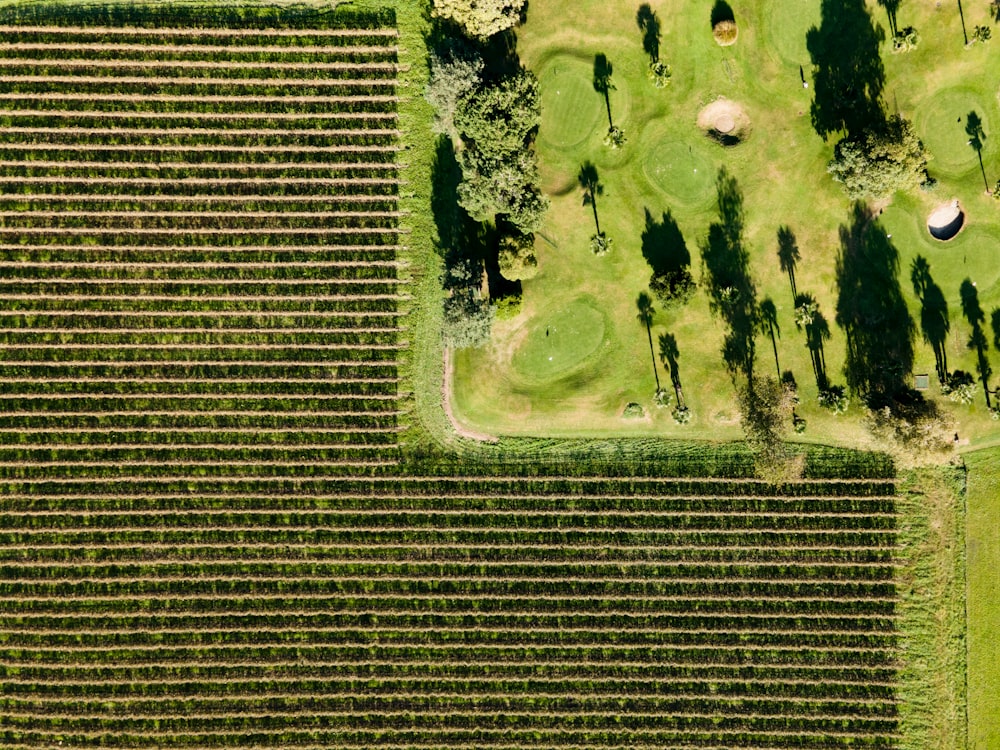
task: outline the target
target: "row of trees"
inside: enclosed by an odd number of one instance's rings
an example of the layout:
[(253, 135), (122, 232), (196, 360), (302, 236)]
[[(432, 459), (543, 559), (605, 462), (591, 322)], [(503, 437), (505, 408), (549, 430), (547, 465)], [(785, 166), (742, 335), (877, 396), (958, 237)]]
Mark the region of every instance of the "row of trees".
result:
[(439, 19), (429, 60), (429, 78), (425, 95), (435, 112), (434, 129), (441, 137), (435, 171), (434, 209), (441, 252), (445, 262), (444, 338), (446, 345), (457, 348), (480, 346), (489, 338), (498, 299), (519, 299), (519, 280), (530, 277), (536, 268), (533, 234), (541, 224), (548, 202), (541, 193), (533, 142), (541, 118), (538, 82), (532, 73), (523, 69), (514, 54), (508, 30), (519, 19), (523, 2), (471, 2), (467, 0), (436, 0), (433, 11)]

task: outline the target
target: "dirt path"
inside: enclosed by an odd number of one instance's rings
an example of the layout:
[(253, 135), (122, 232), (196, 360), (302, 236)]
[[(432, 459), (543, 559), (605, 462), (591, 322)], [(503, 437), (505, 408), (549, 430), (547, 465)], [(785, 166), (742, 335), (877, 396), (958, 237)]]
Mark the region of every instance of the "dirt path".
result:
[(498, 443), (498, 438), (491, 435), (474, 431), (467, 428), (460, 423), (455, 416), (452, 405), (452, 390), (453, 368), (452, 353), (450, 347), (444, 347), (444, 361), (442, 387), (442, 400), (445, 412), (449, 422), (456, 433), (463, 438), (488, 443)]

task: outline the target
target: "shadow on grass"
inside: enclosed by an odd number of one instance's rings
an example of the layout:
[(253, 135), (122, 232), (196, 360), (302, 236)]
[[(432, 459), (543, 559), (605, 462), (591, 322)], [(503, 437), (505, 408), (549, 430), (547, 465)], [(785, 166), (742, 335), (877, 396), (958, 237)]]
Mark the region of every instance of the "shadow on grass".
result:
[(735, 22), (735, 17), (732, 7), (724, 0), (717, 0), (714, 4), (711, 13), (710, 20), (713, 30), (716, 25), (724, 21)]
[(949, 314), (946, 300), (941, 289), (932, 279), (929, 264), (923, 256), (917, 255), (911, 263), (911, 280), (914, 291), (921, 303), (920, 325), (924, 341), (931, 346), (935, 356), (937, 376), (942, 384), (948, 384), (948, 373), (946, 349), (946, 341), (950, 328)]
[(977, 357), (977, 370), (983, 386), (987, 408), (991, 408), (989, 381), (992, 372), (986, 352), (988, 348), (988, 342), (982, 326), (985, 321), (985, 314), (980, 305), (978, 298), (978, 291), (975, 285), (970, 279), (966, 278), (961, 284), (960, 293), (963, 314), (973, 330), (967, 343), (968, 349), (976, 351)]
[(866, 129), (883, 125), (885, 120), (881, 99), (885, 78), (879, 47), (884, 38), (883, 31), (873, 25), (863, 0), (822, 0), (822, 24), (809, 30), (806, 41), (814, 69), (814, 100), (811, 106), (811, 118), (814, 129), (822, 138), (841, 131), (847, 131), (848, 136), (856, 136)]
[(641, 237), (641, 252), (654, 274), (666, 274), (683, 270), (690, 266), (691, 257), (680, 229), (670, 211), (664, 212), (659, 222), (646, 208), (645, 213), (645, 228)]
[(915, 328), (898, 281), (899, 259), (898, 252), (883, 229), (874, 221), (870, 208), (858, 201), (853, 206), (848, 224), (840, 226), (840, 247), (836, 264), (837, 293), (836, 323), (846, 331), (847, 351), (845, 370), (848, 385), (874, 408), (887, 406), (909, 391), (907, 383), (914, 361), (913, 339)]
[(778, 257), (781, 270), (787, 274), (789, 278), (793, 300), (797, 297), (796, 280), (795, 274), (798, 262), (801, 258), (796, 238), (790, 228), (782, 225), (777, 231), (778, 249)]
[(685, 406), (679, 369), (679, 350), (675, 337), (670, 333), (662, 333), (658, 338), (660, 361), (668, 371), (675, 393), (678, 407), (683, 408)]
[(638, 8), (636, 20), (638, 26), (643, 35), (643, 50), (650, 58), (650, 63), (658, 62), (660, 51), (661, 25), (657, 14), (647, 2)]
[(710, 225), (708, 235), (701, 247), (705, 283), (712, 311), (723, 319), (727, 327), (723, 345), (723, 357), (732, 377), (741, 372), (746, 377), (749, 389), (753, 389), (755, 350), (755, 337), (758, 327), (758, 308), (756, 300), (756, 288), (749, 271), (749, 254), (743, 238), (743, 197), (737, 181), (722, 167), (718, 173), (717, 182), (718, 220)]
[(604, 97), (610, 129), (614, 128), (613, 120), (610, 102), (609, 92), (616, 89), (612, 82), (613, 66), (604, 53), (599, 53), (594, 57), (593, 80), (593, 88)]
[(796, 296), (796, 324), (798, 328), (806, 333), (806, 342), (810, 355), (812, 367), (817, 386), (821, 392), (826, 390), (829, 386), (829, 381), (827, 376), (825, 358), (825, 342), (830, 339), (830, 329), (827, 320), (819, 310), (818, 303), (813, 295), (804, 293)]

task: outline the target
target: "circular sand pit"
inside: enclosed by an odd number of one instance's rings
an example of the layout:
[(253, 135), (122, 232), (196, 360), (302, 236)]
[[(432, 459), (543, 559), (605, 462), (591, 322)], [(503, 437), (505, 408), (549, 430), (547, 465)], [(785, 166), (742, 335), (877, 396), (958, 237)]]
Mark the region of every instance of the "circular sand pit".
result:
[(731, 100), (724, 98), (719, 98), (702, 109), (698, 116), (697, 124), (709, 137), (726, 146), (736, 145), (746, 140), (750, 133), (750, 119), (741, 105)]
[(965, 217), (958, 200), (953, 200), (939, 206), (929, 215), (927, 223), (929, 233), (936, 239), (943, 241), (952, 240), (961, 230), (965, 223)]

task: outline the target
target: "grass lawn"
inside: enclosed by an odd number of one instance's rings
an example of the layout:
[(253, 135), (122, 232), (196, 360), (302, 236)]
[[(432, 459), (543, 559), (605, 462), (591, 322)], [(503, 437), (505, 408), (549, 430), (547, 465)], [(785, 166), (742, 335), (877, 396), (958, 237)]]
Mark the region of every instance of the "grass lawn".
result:
[[(497, 324), (490, 346), (457, 355), (454, 406), (462, 421), (492, 434), (566, 436), (653, 435), (680, 438), (741, 438), (732, 385), (721, 361), (722, 324), (711, 314), (703, 291), (682, 309), (655, 314), (652, 339), (668, 331), (678, 340), (680, 376), (694, 419), (681, 427), (652, 402), (656, 382), (645, 328), (636, 318), (636, 297), (647, 288), (650, 272), (640, 250), (648, 215), (659, 222), (667, 211), (682, 232), (696, 279), (700, 274), (700, 245), (715, 214), (715, 175), (723, 165), (737, 178), (744, 194), (746, 232), (759, 299), (770, 297), (778, 308), (780, 368), (794, 372), (802, 402), (797, 412), (808, 421), (802, 440), (865, 447), (870, 444), (856, 404), (837, 418), (816, 406), (817, 389), (803, 332), (796, 330), (790, 285), (776, 258), (778, 227), (788, 226), (802, 254), (796, 275), (798, 290), (814, 295), (831, 329), (825, 352), (830, 381), (843, 384), (844, 333), (834, 322), (837, 290), (835, 272), (840, 226), (848, 221), (849, 199), (825, 172), (837, 137), (823, 141), (811, 124), (812, 87), (803, 88), (799, 66), (812, 81), (806, 32), (821, 21), (821, 1), (731, 2), (740, 31), (736, 45), (719, 48), (710, 33), (710, 5), (678, 0), (652, 1), (662, 25), (660, 57), (672, 67), (672, 85), (658, 91), (646, 77), (647, 61), (635, 16), (639, 3), (601, 0), (532, 0), (526, 24), (518, 31), (518, 54), (540, 80), (543, 114), (537, 145), (544, 187), (553, 204), (537, 240), (540, 274), (525, 283), (522, 314)], [(1000, 41), (965, 49), (956, 7), (909, 3), (899, 9), (899, 26), (916, 26), (923, 40), (916, 51), (896, 56), (883, 41), (885, 108), (910, 118), (932, 152), (931, 172), (939, 181), (936, 190), (896, 196), (880, 219), (900, 253), (900, 281), (916, 325), (916, 373), (932, 373), (932, 394), (937, 392), (933, 352), (919, 337), (920, 308), (908, 276), (913, 257), (924, 255), (949, 304), (948, 367), (974, 371), (974, 355), (965, 347), (970, 331), (959, 305), (959, 285), (967, 276), (976, 281), (990, 339), (989, 315), (1000, 302), (1000, 265), (992, 259), (1000, 236), (1000, 204), (984, 195), (978, 159), (964, 130), (967, 113), (977, 111), (985, 126), (984, 166), (992, 184), (1000, 175), (1000, 122), (996, 79), (985, 71), (1000, 69)], [(696, 122), (700, 111), (721, 96), (740, 104), (750, 121), (748, 138), (728, 149), (707, 137)], [(601, 227), (615, 242), (610, 254), (595, 258), (588, 247), (595, 221), (575, 177), (586, 161), (596, 165), (604, 191), (597, 204)], [(955, 409), (960, 434), (973, 448), (1000, 440), (1000, 429), (985, 411), (981, 389), (975, 405)], [(926, 217), (938, 204), (957, 198), (962, 202), (969, 224), (953, 242), (940, 243), (926, 233)], [(629, 137), (624, 149), (611, 150), (602, 143), (609, 124), (605, 100), (592, 86), (594, 56), (605, 53), (613, 68), (610, 115)], [(769, 338), (757, 338), (758, 372), (776, 372)], [(965, 8), (967, 27), (988, 22), (986, 5)], [(622, 411), (629, 401), (645, 406), (645, 418), (623, 420)], [(868, 6), (874, 24), (886, 28), (885, 13), (873, 2)], [(579, 341), (566, 333), (565, 321), (573, 319), (580, 330)], [(658, 375), (669, 387), (668, 375), (657, 361)]]
[(997, 636), (1000, 631), (1000, 512), (1000, 450), (974, 452), (966, 457), (969, 473), (967, 501), (967, 574), (969, 750), (990, 750), (1000, 746), (1000, 642)]

